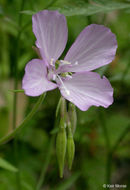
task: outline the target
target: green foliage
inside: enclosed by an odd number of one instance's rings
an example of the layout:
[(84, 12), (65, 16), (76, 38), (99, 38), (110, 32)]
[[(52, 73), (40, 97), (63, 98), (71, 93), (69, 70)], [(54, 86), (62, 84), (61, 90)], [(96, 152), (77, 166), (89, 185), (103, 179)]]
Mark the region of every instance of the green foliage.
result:
[[(103, 1), (99, 0), (96, 0), (91, 3), (93, 4), (89, 4), (85, 2), (79, 3), (67, 3), (66, 5), (62, 6), (63, 5), (59, 6), (50, 7), (49, 9), (55, 10), (59, 10), (59, 12), (60, 12), (66, 16), (68, 16), (83, 15), (88, 16), (99, 13), (105, 13), (110, 12), (116, 10), (122, 9), (126, 9), (130, 8), (130, 4), (126, 3), (118, 2), (114, 1), (110, 1), (104, 0)], [(21, 14), (32, 15), (36, 13), (38, 11), (25, 10), (20, 12)]]
[(17, 172), (19, 170), (11, 164), (9, 162), (2, 158), (0, 158), (0, 167), (4, 169), (8, 170), (12, 172)]
[(114, 145), (120, 136), (125, 130), (128, 126), (129, 124), (130, 126), (130, 119), (129, 117), (124, 115), (124, 117), (122, 114), (118, 113), (113, 113), (113, 114), (106, 118), (106, 125), (110, 141), (111, 146), (115, 146)]
[(68, 4), (61, 7), (54, 7), (50, 9), (53, 9), (58, 10), (63, 14), (67, 16), (82, 15), (88, 16), (99, 13), (105, 13), (110, 12), (114, 10), (130, 8), (130, 4), (126, 3), (119, 2), (113, 1), (109, 0), (111, 1), (103, 0), (104, 1), (99, 0), (95, 0), (97, 1), (92, 1), (92, 4), (90, 4), (83, 2), (79, 4), (78, 3), (76, 4), (77, 3), (70, 5), (72, 4)]
[[(130, 119), (129, 115), (130, 111), (130, 52), (129, 43), (130, 37), (129, 33), (130, 29), (130, 21), (129, 17), (130, 9), (130, 1), (126, 0), (52, 0), (45, 1), (41, 0), (33, 0), (25, 1), (24, 9), (20, 10), (21, 0), (1, 0), (0, 3), (0, 86), (0, 153), (0, 190), (18, 190), (16, 174), (20, 174), (21, 186), (21, 190), (72, 190), (93, 190), (102, 189), (102, 185), (106, 183), (107, 165), (107, 161), (108, 152), (117, 146), (112, 155), (111, 170), (111, 178), (113, 183), (122, 184), (127, 184), (127, 190), (130, 189), (129, 177), (130, 177), (129, 171), (130, 159), (129, 143), (130, 139), (129, 127)], [(67, 46), (63, 55), (62, 59), (67, 51), (83, 28), (89, 24), (94, 23), (105, 25), (110, 28), (117, 38), (118, 44), (116, 59), (110, 64), (97, 70), (102, 76), (106, 75), (111, 82), (114, 89), (114, 103), (107, 109), (92, 107), (86, 112), (82, 112), (76, 108), (77, 116), (77, 127), (74, 135), (75, 149), (75, 159), (73, 162), (72, 170), (68, 172), (67, 163), (65, 163), (64, 176), (63, 180), (59, 179), (58, 166), (56, 157), (55, 144), (56, 136), (58, 132), (59, 120), (59, 107), (57, 107), (60, 96), (57, 89), (52, 92), (48, 92), (46, 98), (39, 107), (41, 100), (37, 102), (37, 98), (26, 97), (21, 90), (13, 90), (14, 78), (14, 66), (16, 59), (16, 53), (17, 43), (16, 38), (20, 30), (19, 49), (17, 64), (18, 64), (18, 89), (21, 89), (21, 82), (24, 72), (24, 68), (27, 62), (32, 59), (38, 57), (32, 48), (36, 40), (32, 30), (31, 15), (42, 9), (56, 9), (67, 16), (68, 30), (69, 33)], [(17, 126), (20, 126), (12, 132), (12, 108), (14, 94), (18, 94)], [(5, 142), (16, 135), (18, 144), (17, 153), (18, 164), (15, 160), (13, 144), (13, 139), (7, 143)], [(20, 15), (22, 18), (21, 26), (18, 24)], [(31, 115), (24, 120), (24, 117), (31, 111)], [(35, 110), (37, 112), (34, 117)], [(55, 120), (55, 112), (57, 116)]]
[(54, 188), (54, 190), (66, 190), (70, 188), (71, 188), (71, 187), (74, 183), (79, 177), (80, 176), (80, 172), (77, 172), (70, 177), (68, 177), (70, 178), (66, 180), (61, 184), (56, 186), (58, 187)]

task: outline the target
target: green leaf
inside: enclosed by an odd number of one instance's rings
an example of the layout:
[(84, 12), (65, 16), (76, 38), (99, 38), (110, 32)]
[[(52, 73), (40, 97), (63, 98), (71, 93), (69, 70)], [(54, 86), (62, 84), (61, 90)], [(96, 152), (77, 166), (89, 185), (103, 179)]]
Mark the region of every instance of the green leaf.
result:
[(24, 90), (20, 89), (18, 90), (8, 90), (11, 92), (16, 92), (14, 93), (20, 92), (24, 92)]
[(1, 6), (0, 7), (0, 15), (3, 15), (3, 10)]
[[(61, 7), (56, 6), (48, 8), (51, 10), (58, 10), (58, 11), (66, 16), (83, 15), (87, 16), (99, 13), (104, 13), (112, 11), (121, 9), (125, 9), (130, 8), (130, 4), (128, 3), (118, 2), (114, 1), (102, 0), (93, 0), (92, 4), (85, 3), (83, 2), (79, 4), (75, 3), (76, 4), (67, 4), (63, 6), (61, 4)], [(29, 10), (25, 10), (20, 12), (22, 14), (30, 15), (37, 14), (35, 13), (41, 10), (35, 11)]]
[[(105, 180), (105, 170), (106, 166), (105, 163), (106, 165), (104, 158), (101, 153), (99, 153), (100, 151), (96, 153), (94, 157), (87, 157), (87, 155), (85, 159), (83, 163), (82, 161), (81, 167), (80, 167), (82, 172), (82, 176), (84, 176), (85, 183), (86, 183), (90, 190), (101, 190), (101, 189), (103, 190), (102, 186)], [(96, 172), (99, 171), (101, 172)]]
[(123, 115), (119, 113), (114, 113), (111, 115), (108, 116), (110, 117), (106, 117), (106, 122), (107, 132), (110, 140), (110, 144), (112, 148), (118, 140), (121, 135), (128, 126), (129, 124), (130, 126), (130, 118), (125, 115)]
[(92, 15), (98, 13), (104, 13), (120, 9), (130, 8), (130, 4), (126, 3), (117, 2), (113, 1), (96, 1), (97, 3), (90, 4), (86, 3), (70, 5), (68, 3), (66, 6), (58, 7), (52, 7), (49, 9), (57, 10), (66, 16), (83, 15), (87, 16)]
[(0, 158), (0, 167), (7, 170), (14, 172), (17, 172), (19, 170), (16, 168), (11, 164), (2, 158)]
[(37, 11), (27, 10), (23, 10), (25, 11), (20, 11), (20, 15), (21, 14), (31, 15), (36, 14)]

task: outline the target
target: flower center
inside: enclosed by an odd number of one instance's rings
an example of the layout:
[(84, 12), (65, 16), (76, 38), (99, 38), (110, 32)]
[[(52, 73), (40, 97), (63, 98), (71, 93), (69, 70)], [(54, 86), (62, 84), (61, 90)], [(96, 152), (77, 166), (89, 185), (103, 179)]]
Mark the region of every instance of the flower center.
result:
[[(70, 92), (67, 88), (64, 83), (64, 79), (65, 80), (68, 78), (72, 78), (72, 73), (70, 72), (59, 73), (58, 75), (57, 70), (59, 67), (60, 66), (66, 65), (71, 66), (71, 62), (69, 62), (65, 60), (57, 60), (55, 63), (53, 57), (50, 62), (51, 67), (49, 68), (48, 73), (48, 79), (52, 81), (57, 83), (61, 83), (62, 85), (62, 87), (65, 91), (67, 95), (70, 95)], [(77, 60), (74, 65), (77, 65), (78, 64)]]

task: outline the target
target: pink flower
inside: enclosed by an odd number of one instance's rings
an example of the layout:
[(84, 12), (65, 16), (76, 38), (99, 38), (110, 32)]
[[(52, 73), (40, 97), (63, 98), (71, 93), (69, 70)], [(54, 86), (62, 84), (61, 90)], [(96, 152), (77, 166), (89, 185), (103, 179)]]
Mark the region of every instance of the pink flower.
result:
[(29, 62), (26, 66), (25, 70), (25, 74), (22, 83), (22, 87), (24, 90), (26, 95), (31, 96), (38, 96), (47, 91), (49, 91), (58, 87), (63, 97), (68, 100), (74, 104), (80, 109), (84, 111), (88, 109), (92, 105), (98, 106), (102, 106), (106, 108), (113, 103), (113, 89), (111, 85), (105, 76), (101, 79), (100, 75), (91, 71), (109, 63), (114, 59), (117, 47), (115, 35), (108, 28), (101, 25), (93, 24), (86, 27), (79, 35), (69, 50), (67, 54), (63, 60), (58, 60), (62, 53), (65, 48), (67, 42), (68, 32), (65, 16), (61, 14), (57, 11), (51, 11), (45, 10), (40, 12), (32, 16), (33, 27), (33, 31), (35, 35), (37, 40), (36, 45), (41, 55), (42, 59), (34, 59)]

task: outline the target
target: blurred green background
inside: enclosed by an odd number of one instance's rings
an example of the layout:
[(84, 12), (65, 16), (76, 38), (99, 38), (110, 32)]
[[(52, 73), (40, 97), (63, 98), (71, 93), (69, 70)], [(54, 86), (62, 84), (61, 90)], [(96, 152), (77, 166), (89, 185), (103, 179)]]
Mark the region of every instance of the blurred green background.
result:
[[(93, 23), (101, 24), (108, 27), (116, 34), (118, 43), (118, 49), (115, 59), (112, 63), (97, 70), (100, 74), (108, 77), (114, 89), (114, 103), (108, 109), (92, 107), (87, 111), (83, 112), (77, 109), (77, 115), (78, 121), (76, 131), (74, 137), (76, 148), (75, 158), (71, 172), (65, 167), (63, 180), (59, 178), (58, 167), (55, 150), (55, 141), (53, 138), (55, 134), (54, 126), (58, 125), (55, 119), (55, 112), (58, 101), (60, 97), (60, 93), (56, 90), (47, 93), (46, 98), (33, 118), (29, 121), (28, 125), (21, 130), (16, 137), (17, 141), (12, 140), (5, 144), (0, 145), (0, 190), (55, 190), (97, 190), (104, 189), (102, 185), (108, 183), (126, 185), (126, 188), (119, 188), (130, 190), (130, 135), (129, 131), (130, 127), (130, 0), (89, 0), (36, 0), (0, 0), (0, 139), (13, 130), (13, 99), (14, 93), (8, 90), (14, 89), (14, 81), (17, 76), (18, 80), (18, 89), (21, 89), (21, 81), (24, 74), (24, 67), (29, 60), (37, 56), (32, 47), (35, 43), (35, 37), (32, 31), (32, 25), (31, 20), (32, 14), (40, 10), (47, 9), (55, 9), (66, 15), (69, 31), (69, 38), (65, 52), (67, 51), (77, 36), (86, 25)], [(38, 99), (25, 96), (24, 93), (17, 93), (18, 97), (17, 106), (17, 126), (30, 111)], [(16, 71), (16, 64), (17, 66), (17, 74)], [(16, 170), (18, 167), (18, 173)]]

